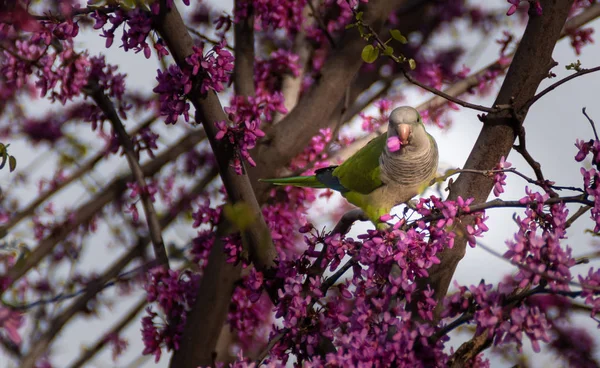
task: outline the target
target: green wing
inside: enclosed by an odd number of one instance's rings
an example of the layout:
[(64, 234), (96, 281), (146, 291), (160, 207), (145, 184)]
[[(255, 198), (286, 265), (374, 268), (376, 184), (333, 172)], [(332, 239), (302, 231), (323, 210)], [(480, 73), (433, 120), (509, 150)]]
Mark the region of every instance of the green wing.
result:
[(368, 194), (382, 185), (380, 174), (379, 158), (385, 147), (387, 135), (382, 134), (368, 142), (365, 146), (350, 157), (333, 171), (333, 176), (337, 177), (342, 185), (349, 190), (364, 194)]

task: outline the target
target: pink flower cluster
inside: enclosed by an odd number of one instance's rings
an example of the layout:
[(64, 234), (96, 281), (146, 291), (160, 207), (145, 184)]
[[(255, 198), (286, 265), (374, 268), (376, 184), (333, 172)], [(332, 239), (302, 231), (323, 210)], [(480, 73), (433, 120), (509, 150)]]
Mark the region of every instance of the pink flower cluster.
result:
[(358, 113), (362, 120), (362, 129), (365, 131), (370, 133), (375, 131), (381, 126), (387, 124), (391, 110), (392, 106), (392, 101), (388, 99), (382, 99), (377, 101), (374, 105), (378, 108), (379, 116), (374, 116), (368, 115), (364, 112)]
[(536, 0), (535, 2), (528, 0), (507, 0), (511, 5), (511, 6), (505, 15), (509, 16), (515, 13), (516, 12), (518, 7), (521, 2), (527, 2), (532, 6), (534, 7), (534, 10), (537, 15), (541, 15), (542, 13), (542, 8), (539, 0)]
[(288, 32), (295, 32), (299, 30), (304, 21), (303, 10), (306, 5), (307, 0), (282, 0), (278, 1), (266, 0), (245, 0), (236, 2), (236, 6), (234, 10), (234, 22), (238, 23), (249, 16), (249, 11), (251, 11), (255, 18), (254, 27), (258, 30), (285, 30)]
[(180, 115), (184, 116), (185, 121), (189, 121), (189, 110), (190, 106), (186, 96), (193, 90), (193, 77), (198, 75), (201, 79), (201, 84), (197, 87), (201, 94), (213, 90), (220, 93), (229, 82), (230, 74), (233, 69), (233, 57), (229, 51), (225, 49), (224, 44), (214, 46), (207, 54), (203, 56), (203, 47), (194, 46), (194, 53), (185, 59), (191, 68), (183, 70), (176, 65), (171, 65), (165, 73), (158, 69), (157, 81), (158, 85), (152, 90), (159, 94), (160, 104), (160, 114), (166, 117), (165, 124), (175, 124)]
[[(133, 50), (137, 53), (143, 51), (145, 57), (149, 59), (151, 55), (151, 50), (146, 40), (152, 29), (152, 24), (153, 14), (147, 12), (140, 7), (136, 7), (135, 9), (128, 11), (120, 9), (112, 13), (96, 10), (91, 16), (96, 22), (93, 29), (102, 29), (102, 37), (106, 38), (105, 44), (107, 48), (111, 47), (114, 41), (115, 32), (119, 27), (123, 26), (122, 37), (122, 46), (125, 51)], [(154, 46), (160, 58), (169, 54), (161, 39)], [(159, 8), (159, 3), (155, 1), (152, 5), (153, 13), (157, 15)], [(112, 23), (111, 27), (107, 29), (103, 29), (107, 23)]]
[(592, 156), (592, 164), (595, 168), (586, 169), (582, 167), (580, 171), (583, 177), (585, 193), (594, 199), (594, 206), (591, 210), (591, 216), (596, 224), (594, 231), (596, 232), (600, 231), (600, 186), (598, 185), (600, 178), (600, 174), (597, 169), (600, 169), (600, 141), (596, 140), (591, 140), (587, 142), (578, 139), (575, 144), (579, 151), (575, 157), (575, 161), (582, 162), (591, 152)]
[(242, 165), (242, 160), (246, 160), (250, 165), (255, 166), (255, 162), (251, 157), (249, 151), (256, 146), (258, 139), (264, 136), (264, 132), (260, 128), (262, 120), (270, 121), (276, 111), (283, 113), (287, 112), (283, 104), (283, 95), (277, 91), (274, 95), (260, 94), (255, 97), (236, 96), (232, 100), (231, 106), (224, 109), (227, 114), (234, 125), (230, 125), (224, 121), (215, 123), (219, 131), (216, 135), (216, 139), (220, 140), (224, 139), (235, 148), (235, 154), (231, 164), (235, 169), (238, 174), (242, 174), (243, 170)]
[(525, 218), (515, 217), (519, 228), (513, 240), (507, 241), (508, 250), (504, 256), (520, 266), (518, 271), (514, 276), (514, 280), (522, 289), (528, 285), (537, 285), (544, 280), (552, 290), (568, 290), (568, 283), (572, 278), (570, 268), (575, 265), (575, 260), (571, 257), (571, 248), (561, 246), (561, 240), (566, 238), (565, 223), (567, 219), (568, 211), (564, 203), (552, 204), (549, 209), (549, 213), (544, 210), (544, 203), (548, 198), (548, 194), (543, 195), (526, 188), (527, 195), (519, 201), (528, 205), (525, 211)]
[(16, 345), (20, 345), (22, 341), (21, 335), (19, 334), (18, 329), (23, 325), (24, 321), (23, 315), (22, 313), (4, 306), (0, 306), (0, 331), (3, 331), (10, 341)]
[(255, 63), (254, 72), (254, 81), (259, 94), (271, 91), (277, 91), (281, 90), (281, 82), (283, 77), (288, 74), (298, 78), (301, 68), (299, 64), (299, 56), (289, 51), (283, 49), (279, 49), (270, 54), (268, 59), (257, 60)]
[(472, 319), (477, 326), (477, 333), (487, 333), (487, 336), (494, 337), (494, 345), (500, 345), (515, 342), (520, 352), (521, 351), (523, 332), (530, 340), (534, 351), (539, 352), (540, 348), (539, 341), (550, 342), (549, 333), (550, 325), (545, 315), (538, 307), (523, 303), (515, 307), (510, 307), (511, 297), (515, 285), (511, 283), (507, 284), (499, 283), (498, 288), (494, 290), (493, 285), (482, 282), (476, 286), (464, 287), (458, 285), (458, 292), (446, 298), (442, 318), (453, 317), (463, 313), (473, 313)]
[(162, 346), (170, 350), (177, 350), (185, 324), (187, 312), (191, 307), (196, 297), (197, 284), (200, 276), (189, 271), (182, 271), (166, 270), (162, 267), (156, 267), (148, 272), (148, 280), (145, 286), (147, 293), (147, 299), (149, 303), (156, 303), (156, 307), (160, 312), (162, 316), (159, 320), (159, 313), (155, 312), (152, 306), (146, 309), (147, 315), (142, 320), (142, 335), (145, 348), (142, 354), (154, 354), (156, 363), (160, 360)]
[(309, 167), (313, 170), (328, 166), (329, 166), (327, 159), (328, 153), (326, 149), (332, 140), (333, 138), (333, 134), (330, 128), (320, 129), (318, 134), (311, 138), (309, 145), (304, 150), (304, 151), (294, 158), (290, 164), (290, 170), (295, 171), (305, 169)]
[[(494, 182), (493, 193), (497, 198), (500, 194), (504, 192), (504, 187), (506, 184), (505, 179), (506, 181), (506, 173), (502, 171), (497, 171), (494, 175)], [(512, 163), (505, 161), (505, 157), (502, 156), (499, 163), (494, 167), (494, 170), (501, 170), (512, 167)]]

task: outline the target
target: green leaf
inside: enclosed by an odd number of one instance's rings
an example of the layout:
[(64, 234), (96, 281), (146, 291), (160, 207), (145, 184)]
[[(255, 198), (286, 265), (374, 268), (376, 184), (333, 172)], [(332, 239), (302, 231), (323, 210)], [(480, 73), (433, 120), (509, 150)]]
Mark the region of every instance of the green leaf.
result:
[(238, 202), (233, 204), (226, 204), (223, 208), (223, 212), (225, 216), (230, 222), (236, 226), (238, 230), (243, 231), (247, 229), (255, 220), (255, 216), (252, 211), (249, 205), (243, 202)]
[(364, 61), (368, 63), (372, 63), (376, 61), (379, 55), (379, 49), (374, 48), (372, 45), (368, 45), (364, 47), (362, 51), (361, 56)]
[(355, 18), (358, 20), (362, 20), (363, 18), (364, 12), (360, 11), (362, 12), (357, 12)]
[(365, 38), (366, 32), (365, 34), (365, 29), (362, 25), (358, 24), (357, 27), (362, 38)]
[(390, 32), (391, 36), (396, 40), (402, 43), (402, 44), (406, 44), (408, 41), (405, 36), (402, 35), (400, 31), (396, 29), (391, 29)]
[(393, 55), (394, 51), (394, 49), (392, 47), (388, 46), (386, 46), (383, 52), (383, 54), (388, 56)]
[(345, 29), (350, 29), (357, 26), (356, 25), (355, 23), (354, 23), (352, 23), (347, 25), (346, 24)]
[(578, 72), (582, 70), (581, 65), (582, 65), (580, 61), (581, 60), (577, 60), (577, 62), (574, 62), (564, 67), (568, 70), (574, 70)]
[(411, 70), (414, 70), (416, 67), (416, 62), (415, 60), (411, 58), (408, 62), (409, 62), (409, 66)]
[(17, 162), (15, 157), (14, 156), (10, 156), (9, 159), (9, 166), (10, 172), (13, 172), (16, 168)]

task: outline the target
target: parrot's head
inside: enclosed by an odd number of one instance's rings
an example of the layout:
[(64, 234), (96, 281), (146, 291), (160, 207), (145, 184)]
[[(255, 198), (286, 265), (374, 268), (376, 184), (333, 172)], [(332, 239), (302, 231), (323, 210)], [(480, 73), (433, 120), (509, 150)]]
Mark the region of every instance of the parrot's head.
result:
[(390, 115), (388, 130), (388, 139), (392, 137), (398, 137), (401, 143), (401, 150), (416, 148), (423, 144), (427, 144), (427, 135), (420, 115), (418, 111), (411, 107), (405, 106), (394, 109)]

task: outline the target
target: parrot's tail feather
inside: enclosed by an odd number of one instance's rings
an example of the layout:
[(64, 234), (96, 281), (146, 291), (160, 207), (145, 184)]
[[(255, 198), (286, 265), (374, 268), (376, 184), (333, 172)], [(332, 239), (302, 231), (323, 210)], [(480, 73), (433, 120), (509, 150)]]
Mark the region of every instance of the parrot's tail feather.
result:
[(298, 176), (294, 177), (281, 178), (267, 179), (259, 179), (259, 181), (269, 183), (276, 185), (283, 185), (283, 186), (287, 185), (300, 187), (321, 188), (326, 188), (326, 186), (322, 183), (314, 176)]

